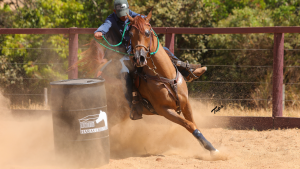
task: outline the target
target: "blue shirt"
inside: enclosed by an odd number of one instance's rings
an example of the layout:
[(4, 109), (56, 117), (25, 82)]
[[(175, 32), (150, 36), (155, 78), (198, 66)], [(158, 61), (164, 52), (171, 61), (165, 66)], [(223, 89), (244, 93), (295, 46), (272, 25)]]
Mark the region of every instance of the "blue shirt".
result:
[[(106, 36), (104, 37), (113, 45), (114, 45), (120, 42), (121, 40), (125, 25), (129, 22), (129, 18), (125, 21), (120, 20), (120, 18), (114, 13), (113, 13), (107, 17), (105, 21), (95, 32), (102, 32), (102, 34)], [(126, 28), (124, 37), (122, 41), (122, 46), (127, 47), (128, 45), (127, 52), (129, 52), (131, 51), (130, 39), (129, 32), (129, 26), (126, 27)], [(129, 11), (129, 15), (134, 18), (136, 16), (140, 16), (140, 14), (138, 14), (130, 10)]]

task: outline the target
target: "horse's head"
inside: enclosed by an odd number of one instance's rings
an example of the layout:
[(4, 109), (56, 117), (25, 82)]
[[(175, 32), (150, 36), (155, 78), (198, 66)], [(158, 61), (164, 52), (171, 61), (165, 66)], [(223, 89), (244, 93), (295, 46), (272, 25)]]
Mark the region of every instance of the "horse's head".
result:
[(130, 30), (129, 34), (131, 38), (131, 44), (133, 48), (133, 51), (134, 55), (132, 58), (132, 60), (135, 66), (140, 67), (147, 65), (147, 57), (150, 53), (151, 45), (153, 45), (153, 32), (150, 24), (149, 23), (150, 20), (152, 15), (152, 9), (147, 16), (148, 17), (142, 18), (141, 16), (137, 16), (133, 18), (127, 14), (128, 17), (130, 21), (130, 23), (132, 27)]

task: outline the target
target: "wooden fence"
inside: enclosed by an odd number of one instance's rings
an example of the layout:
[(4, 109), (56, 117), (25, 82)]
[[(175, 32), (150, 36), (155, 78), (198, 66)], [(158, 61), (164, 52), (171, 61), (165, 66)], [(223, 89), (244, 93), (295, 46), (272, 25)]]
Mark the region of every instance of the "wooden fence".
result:
[[(257, 127), (265, 125), (265, 126), (282, 127), (300, 127), (300, 118), (290, 118), (282, 117), (283, 105), (282, 106), (283, 77), (284, 43), (284, 33), (300, 33), (300, 27), (259, 27), (237, 28), (183, 28), (161, 27), (156, 27), (158, 28), (153, 28), (157, 34), (165, 34), (165, 46), (169, 48), (174, 53), (174, 46), (175, 34), (239, 34), (262, 33), (270, 33), (274, 34), (273, 61), (273, 80), (272, 111), (272, 117), (263, 117), (266, 119), (262, 121), (262, 118), (256, 117), (244, 117), (244, 121), (242, 120), (241, 125), (245, 123), (245, 119), (249, 124), (256, 124), (257, 122)], [(78, 34), (93, 34), (96, 28), (79, 28), (74, 27), (70, 28), (59, 28), (45, 29), (41, 28), (13, 29), (0, 29), (0, 34), (69, 34), (69, 65), (73, 65), (77, 61), (78, 49)], [(78, 69), (74, 69), (68, 73), (69, 79), (74, 79), (78, 78)], [(237, 117), (235, 119), (241, 119)]]

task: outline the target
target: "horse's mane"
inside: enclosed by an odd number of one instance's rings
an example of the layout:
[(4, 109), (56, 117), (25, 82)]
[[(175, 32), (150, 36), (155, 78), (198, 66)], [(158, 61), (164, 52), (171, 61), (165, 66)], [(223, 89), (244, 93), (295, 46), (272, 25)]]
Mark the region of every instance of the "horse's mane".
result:
[[(134, 17), (134, 24), (139, 31), (144, 34), (145, 33), (145, 29), (144, 26), (148, 24), (143, 17), (139, 16), (135, 16), (137, 17)], [(144, 16), (146, 15), (141, 15)]]
[[(151, 26), (142, 16), (146, 16), (144, 15), (139, 16), (137, 16), (133, 18), (134, 20), (134, 24), (136, 28), (140, 31), (140, 33), (144, 34), (145, 32), (145, 27), (143, 26), (148, 25), (151, 27)], [(154, 44), (154, 42), (155, 38), (152, 38), (152, 42), (150, 43)], [(153, 31), (152, 34), (153, 35), (154, 35)]]

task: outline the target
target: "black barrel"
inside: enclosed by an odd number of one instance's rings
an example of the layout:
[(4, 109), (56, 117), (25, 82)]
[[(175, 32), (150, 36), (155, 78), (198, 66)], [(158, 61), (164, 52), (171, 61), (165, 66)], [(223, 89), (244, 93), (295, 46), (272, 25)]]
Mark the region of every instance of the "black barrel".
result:
[(109, 137), (107, 114), (107, 105), (104, 79), (73, 79), (75, 80), (70, 80), (51, 82), (51, 98), (50, 102), (53, 120), (54, 143), (56, 154), (61, 155), (63, 159), (77, 165), (84, 167), (97, 167), (109, 163), (110, 152)]

